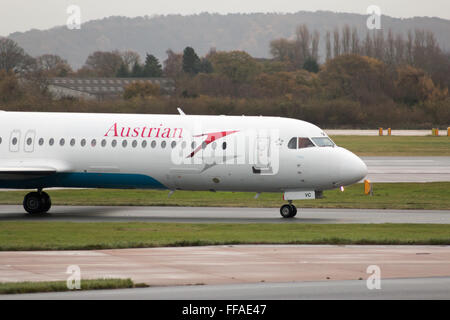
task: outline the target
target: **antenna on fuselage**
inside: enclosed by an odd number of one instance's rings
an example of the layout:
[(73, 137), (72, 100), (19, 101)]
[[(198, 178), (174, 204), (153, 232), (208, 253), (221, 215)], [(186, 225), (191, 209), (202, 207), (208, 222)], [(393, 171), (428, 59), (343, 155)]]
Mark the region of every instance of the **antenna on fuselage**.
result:
[(186, 116), (184, 115), (186, 115), (180, 107), (177, 108), (177, 109), (180, 115)]

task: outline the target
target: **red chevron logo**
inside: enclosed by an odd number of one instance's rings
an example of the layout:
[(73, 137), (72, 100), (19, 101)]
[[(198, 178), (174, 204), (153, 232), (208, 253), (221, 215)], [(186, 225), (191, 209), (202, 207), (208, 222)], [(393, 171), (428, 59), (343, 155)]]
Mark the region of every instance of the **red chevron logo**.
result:
[[(203, 145), (205, 147), (211, 143), (221, 138), (222, 138), (239, 131), (223, 131), (221, 132), (216, 132), (204, 134), (196, 135), (193, 137), (199, 137), (206, 136), (206, 140), (201, 143), (187, 158), (192, 157), (199, 151), (203, 148)], [(203, 144), (207, 143), (206, 144), (206, 145)]]

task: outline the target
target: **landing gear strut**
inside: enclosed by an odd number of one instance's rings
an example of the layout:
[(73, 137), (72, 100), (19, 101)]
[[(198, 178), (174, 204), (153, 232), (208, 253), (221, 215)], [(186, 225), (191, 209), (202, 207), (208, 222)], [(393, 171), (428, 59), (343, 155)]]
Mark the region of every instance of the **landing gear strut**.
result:
[(281, 206), (280, 211), (281, 216), (284, 218), (291, 218), (295, 217), (297, 213), (297, 209), (292, 203), (292, 201), (289, 201), (289, 204), (284, 204), (286, 205)]
[(37, 192), (32, 192), (27, 194), (24, 199), (23, 204), (25, 210), (30, 214), (43, 214), (49, 211), (49, 210), (51, 206), (51, 200), (48, 194), (40, 190)]

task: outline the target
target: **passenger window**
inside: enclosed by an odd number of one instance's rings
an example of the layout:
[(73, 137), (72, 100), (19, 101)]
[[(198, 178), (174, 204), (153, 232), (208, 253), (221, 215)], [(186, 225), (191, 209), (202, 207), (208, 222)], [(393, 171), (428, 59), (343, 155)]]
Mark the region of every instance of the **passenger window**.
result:
[(0, 136), (0, 145), (2, 142), (2, 138)]
[(288, 148), (291, 149), (297, 149), (297, 138), (293, 137), (295, 138), (291, 138), (291, 139), (288, 143)]
[(31, 145), (32, 143), (32, 138), (28, 138), (26, 143), (28, 144), (26, 145)]
[(115, 148), (117, 144), (117, 140), (112, 140), (111, 144), (113, 148)]
[(73, 137), (70, 142), (71, 147), (72, 146), (75, 146), (76, 141), (75, 140)]
[(44, 140), (45, 139), (41, 138), (39, 140), (39, 144), (41, 147), (44, 143)]
[(101, 142), (101, 146), (104, 147), (106, 146), (107, 142), (104, 138)]
[(146, 148), (147, 146), (147, 141), (145, 140), (143, 141), (142, 142), (142, 148)]
[(181, 145), (181, 148), (184, 149), (185, 149), (187, 145), (186, 141), (183, 141)]
[(298, 149), (306, 148), (315, 147), (315, 146), (309, 138), (304, 138), (300, 137), (299, 139), (298, 137)]
[(161, 147), (164, 148), (166, 147), (166, 141), (162, 141), (161, 143)]
[(135, 148), (136, 148), (137, 144), (138, 144), (136, 140), (135, 139), (132, 143), (132, 147)]
[(53, 146), (54, 142), (54, 139), (52, 138), (50, 138), (49, 143), (50, 146)]
[(227, 143), (225, 142), (223, 142), (222, 147), (222, 148), (224, 151), (227, 147)]
[(81, 141), (81, 145), (83, 148), (86, 144), (86, 139), (82, 139)]
[(127, 145), (127, 140), (123, 140), (122, 142), (122, 146), (125, 148)]
[(171, 147), (172, 149), (176, 147), (176, 141), (172, 141), (171, 143)]
[(96, 146), (96, 141), (97, 140), (93, 139), (91, 141), (91, 146), (94, 147)]
[(59, 142), (60, 146), (64, 146), (65, 142), (65, 141), (63, 138), (59, 140), (61, 141)]
[(156, 147), (156, 142), (154, 139), (151, 143), (151, 147), (154, 148)]

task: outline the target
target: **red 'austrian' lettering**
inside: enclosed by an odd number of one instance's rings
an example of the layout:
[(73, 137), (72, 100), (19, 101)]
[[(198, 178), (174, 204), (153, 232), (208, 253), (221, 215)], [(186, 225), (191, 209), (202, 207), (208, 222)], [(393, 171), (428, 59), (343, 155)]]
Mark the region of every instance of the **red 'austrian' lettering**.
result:
[(116, 123), (114, 123), (103, 136), (108, 137), (125, 137), (123, 138), (131, 137), (154, 138), (162, 138), (169, 139), (178, 138), (182, 138), (183, 128), (174, 128), (166, 127), (161, 124), (157, 127), (150, 127), (146, 126), (138, 127), (120, 126)]

